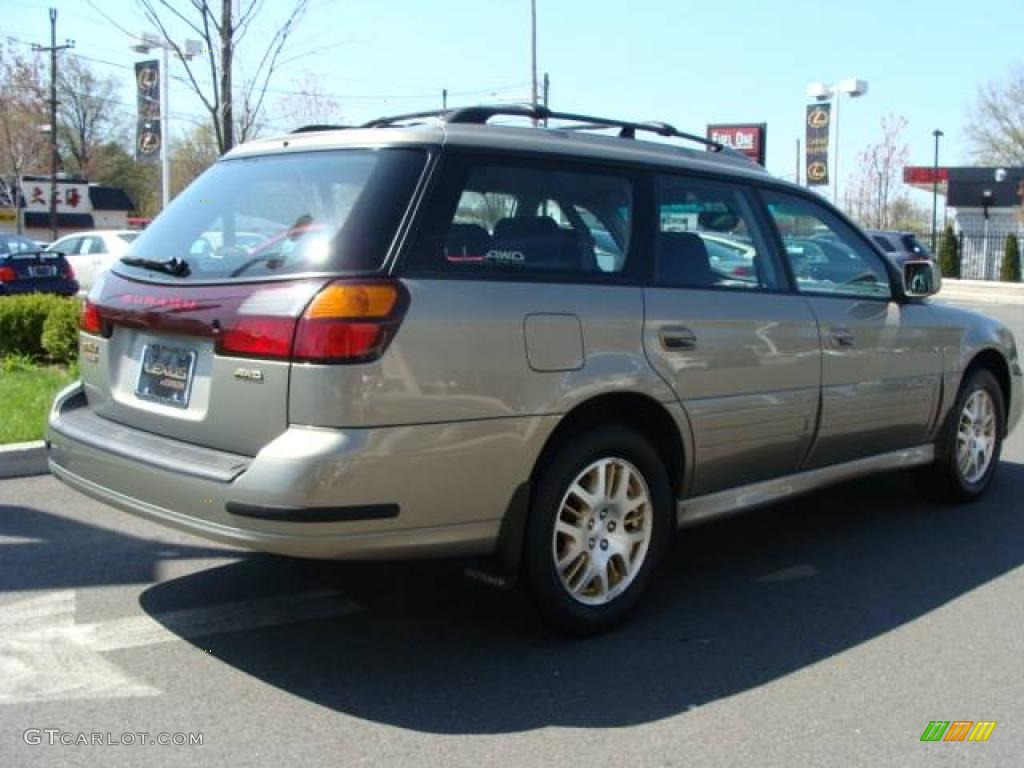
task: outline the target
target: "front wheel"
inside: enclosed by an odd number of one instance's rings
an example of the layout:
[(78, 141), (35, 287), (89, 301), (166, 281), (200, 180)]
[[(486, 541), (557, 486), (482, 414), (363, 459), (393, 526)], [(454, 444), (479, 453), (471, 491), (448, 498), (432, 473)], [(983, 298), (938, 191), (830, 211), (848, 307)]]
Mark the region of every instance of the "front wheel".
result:
[(583, 433), (564, 445), (541, 471), (533, 496), (526, 537), (525, 572), (542, 612), (558, 627), (573, 634), (591, 634), (619, 622), (636, 605), (669, 538), (672, 517), (671, 492), (666, 470), (656, 450), (640, 435), (625, 427), (607, 426)]
[(959, 501), (971, 501), (983, 495), (992, 482), (1000, 458), (1002, 441), (1005, 430), (1005, 409), (1002, 391), (993, 374), (986, 369), (975, 369), (964, 381), (937, 447), (936, 462), (930, 479), (942, 496)]

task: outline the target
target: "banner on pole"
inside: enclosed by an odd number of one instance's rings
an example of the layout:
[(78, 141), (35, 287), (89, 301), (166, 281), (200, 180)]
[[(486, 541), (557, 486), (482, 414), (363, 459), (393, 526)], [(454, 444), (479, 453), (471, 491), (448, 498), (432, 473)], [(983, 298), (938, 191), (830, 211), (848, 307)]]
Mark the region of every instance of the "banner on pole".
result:
[(136, 62), (135, 69), (137, 92), (137, 125), (135, 159), (138, 163), (154, 163), (159, 161), (163, 137), (161, 129), (160, 72), (158, 60)]
[(829, 185), (829, 140), (831, 124), (831, 104), (808, 104), (806, 111), (806, 162), (805, 175), (808, 186)]

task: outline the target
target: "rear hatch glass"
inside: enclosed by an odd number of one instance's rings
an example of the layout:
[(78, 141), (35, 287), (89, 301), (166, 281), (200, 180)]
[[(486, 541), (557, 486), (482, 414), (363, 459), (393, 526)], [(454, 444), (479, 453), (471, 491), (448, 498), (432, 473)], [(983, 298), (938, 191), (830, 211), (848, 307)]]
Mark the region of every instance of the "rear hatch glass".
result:
[[(191, 185), (134, 241), (128, 265), (123, 261), (114, 268), (124, 275), (180, 283), (261, 279), (311, 273), (363, 273), (379, 271), (424, 164), (426, 152), (415, 149), (393, 149), (302, 152), (230, 159), (217, 163)], [(152, 264), (176, 259), (188, 266), (169, 276)]]

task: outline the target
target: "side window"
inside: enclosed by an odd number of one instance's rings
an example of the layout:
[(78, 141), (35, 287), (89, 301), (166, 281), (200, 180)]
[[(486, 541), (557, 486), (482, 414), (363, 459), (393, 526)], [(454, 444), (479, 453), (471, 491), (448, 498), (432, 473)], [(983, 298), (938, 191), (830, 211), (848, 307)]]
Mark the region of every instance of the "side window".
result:
[(872, 238), (878, 246), (885, 252), (893, 252), (896, 250), (886, 238), (882, 236), (876, 235)]
[(83, 244), (81, 250), (82, 253), (92, 255), (104, 253), (106, 251), (102, 239), (97, 237), (89, 237), (83, 239)]
[(781, 271), (773, 260), (766, 239), (757, 227), (749, 197), (743, 189), (732, 185), (679, 176), (660, 176), (657, 181), (657, 200), (659, 223), (656, 245), (657, 279), (661, 285), (702, 288), (734, 288), (754, 290), (769, 290), (784, 288)]
[(599, 171), (564, 169), (518, 161), (514, 164), (450, 158), (433, 201), (428, 206), (425, 222), (411, 257), (410, 266), (432, 272), (464, 273), (483, 276), (494, 274), (533, 276), (551, 274), (614, 274), (626, 271), (633, 211), (633, 184), (629, 178)]
[(805, 199), (768, 190), (764, 195), (770, 214), (778, 229), (800, 292), (889, 299), (891, 295), (889, 277), (881, 258), (864, 243), (851, 228), (823, 207)]
[(73, 238), (66, 241), (59, 246), (59, 250), (60, 250), (67, 255), (75, 255), (79, 254), (83, 242), (82, 238)]

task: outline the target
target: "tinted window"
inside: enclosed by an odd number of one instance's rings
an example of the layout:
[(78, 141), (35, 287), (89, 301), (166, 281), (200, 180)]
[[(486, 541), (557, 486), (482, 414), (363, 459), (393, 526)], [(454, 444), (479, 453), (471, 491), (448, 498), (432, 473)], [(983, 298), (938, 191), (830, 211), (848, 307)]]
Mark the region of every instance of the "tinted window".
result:
[(35, 243), (28, 239), (17, 235), (4, 235), (0, 234), (0, 253), (17, 253), (32, 250), (37, 250), (38, 248)]
[(891, 294), (888, 274), (881, 259), (856, 233), (852, 228), (822, 206), (805, 199), (776, 192), (765, 192), (764, 197), (785, 247), (785, 253), (796, 279), (798, 290), (808, 293), (839, 294), (862, 297), (889, 298)]
[[(154, 260), (185, 258), (191, 270), (186, 280), (260, 277), (307, 272), (348, 272), (375, 271), (381, 267), (424, 164), (426, 153), (420, 150), (390, 149), (307, 152), (232, 159), (216, 163), (175, 199), (133, 243), (132, 257)], [(118, 263), (117, 271), (142, 270)]]
[(659, 226), (656, 244), (658, 282), (662, 284), (685, 287), (761, 289), (781, 288), (784, 284), (771, 256), (764, 237), (757, 228), (749, 197), (742, 189), (730, 185), (676, 176), (658, 177), (657, 192)]
[(901, 239), (905, 250), (921, 258), (929, 258), (930, 254), (927, 248), (922, 245), (912, 233), (907, 235), (903, 235)]
[(874, 235), (873, 239), (877, 245), (882, 248), (883, 251), (890, 252), (894, 252), (898, 249), (885, 237), (880, 235)]
[(411, 259), (411, 266), (432, 271), (459, 272), (470, 274), (614, 274), (626, 271), (633, 206), (632, 181), (609, 173), (569, 170), (524, 163), (507, 164), (451, 158), (445, 167), (437, 196), (429, 207), (423, 231)]

